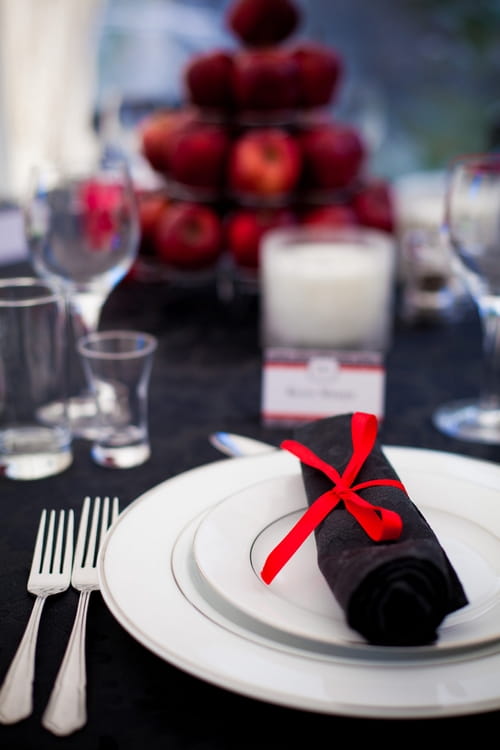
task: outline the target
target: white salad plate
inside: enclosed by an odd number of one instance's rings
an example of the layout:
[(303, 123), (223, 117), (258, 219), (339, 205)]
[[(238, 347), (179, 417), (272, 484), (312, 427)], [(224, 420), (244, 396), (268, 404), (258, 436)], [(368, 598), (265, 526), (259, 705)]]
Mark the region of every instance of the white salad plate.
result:
[[(434, 645), (415, 648), (375, 648), (347, 626), (344, 613), (332, 595), (317, 565), (314, 534), (310, 535), (268, 587), (263, 583), (259, 574), (267, 556), (306, 510), (306, 499), (300, 475), (282, 476), (252, 485), (222, 501), (209, 511), (199, 523), (193, 537), (193, 557), (199, 572), (198, 586), (208, 601), (240, 623), (242, 614), (246, 615), (248, 628), (284, 643), (326, 654), (353, 656), (370, 659), (376, 657), (405, 659), (439, 658), (478, 646), (500, 641), (500, 538), (475, 521), (474, 506), (470, 501), (471, 486), (461, 478), (433, 476), (406, 471), (405, 482), (413, 498), (423, 498), (418, 504), (440, 540), (457, 572), (468, 595), (469, 605), (449, 615), (441, 626), (439, 641)], [(499, 502), (498, 490), (485, 487), (483, 497), (489, 496), (491, 503)], [(449, 497), (454, 497), (453, 507), (449, 509)]]
[(299, 461), (283, 450), (254, 457), (224, 459), (181, 474), (149, 490), (125, 509), (105, 539), (99, 566), (101, 591), (108, 608), (122, 626), (146, 648), (190, 674), (237, 693), (284, 706), (346, 716), (401, 718), (442, 717), (500, 709), (500, 466), (454, 454), (391, 446), (383, 449), (412, 497), (433, 527), (463, 582), (470, 604), (445, 618), (436, 645), (414, 648), (373, 647), (346, 626), (342, 614), (316, 566), (313, 534), (301, 547), (268, 587), (258, 575), (266, 557), (305, 508)]

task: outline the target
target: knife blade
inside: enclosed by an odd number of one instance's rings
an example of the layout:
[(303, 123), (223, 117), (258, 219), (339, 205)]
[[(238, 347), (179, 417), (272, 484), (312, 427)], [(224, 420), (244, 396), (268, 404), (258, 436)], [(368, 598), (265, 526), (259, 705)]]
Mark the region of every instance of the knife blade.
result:
[(218, 431), (209, 436), (210, 443), (218, 450), (226, 455), (233, 457), (253, 456), (271, 452), (278, 450), (277, 446), (255, 439), (232, 433), (222, 431)]

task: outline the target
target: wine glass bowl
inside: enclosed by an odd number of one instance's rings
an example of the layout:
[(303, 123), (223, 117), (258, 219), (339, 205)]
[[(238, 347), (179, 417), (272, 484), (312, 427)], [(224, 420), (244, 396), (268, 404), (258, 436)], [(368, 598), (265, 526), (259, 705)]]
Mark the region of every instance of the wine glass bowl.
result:
[[(107, 161), (94, 166), (46, 167), (34, 170), (32, 186), (25, 207), (25, 225), (30, 256), (36, 273), (64, 291), (71, 324), (69, 332), (69, 412), (72, 431), (75, 436), (95, 439), (95, 403), (86, 387), (83, 367), (77, 354), (76, 341), (82, 336), (98, 329), (102, 308), (110, 293), (126, 275), (137, 257), (139, 238), (139, 226), (136, 196), (127, 164), (123, 161)], [(50, 404), (44, 417), (49, 422), (57, 421), (62, 410), (61, 404)]]
[(478, 309), (483, 337), (482, 377), (478, 396), (473, 399), (457, 401), (440, 406), (432, 416), (436, 427), (452, 437), (483, 443), (500, 444), (500, 154), (488, 153), (458, 157), (450, 165), (445, 196), (445, 229), (454, 255), (456, 268)]

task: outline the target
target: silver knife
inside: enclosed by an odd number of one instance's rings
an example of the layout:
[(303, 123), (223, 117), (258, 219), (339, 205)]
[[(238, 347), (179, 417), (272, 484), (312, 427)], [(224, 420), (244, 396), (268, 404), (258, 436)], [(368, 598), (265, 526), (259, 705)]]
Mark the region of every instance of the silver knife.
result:
[(228, 432), (219, 431), (211, 434), (209, 438), (210, 443), (218, 450), (227, 455), (232, 457), (253, 456), (273, 452), (279, 449), (276, 446), (262, 441)]

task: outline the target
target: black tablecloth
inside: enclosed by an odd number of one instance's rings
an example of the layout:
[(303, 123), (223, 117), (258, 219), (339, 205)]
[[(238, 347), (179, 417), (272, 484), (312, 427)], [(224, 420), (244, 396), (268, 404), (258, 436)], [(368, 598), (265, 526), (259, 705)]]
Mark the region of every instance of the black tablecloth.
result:
[[(220, 302), (214, 288), (193, 289), (125, 281), (110, 295), (103, 312), (101, 328), (130, 327), (151, 332), (160, 338), (150, 385), (150, 425), (153, 455), (144, 466), (124, 471), (102, 469), (91, 462), (88, 442), (75, 440), (73, 466), (58, 476), (31, 482), (0, 479), (1, 514), (0, 539), (0, 681), (4, 677), (27, 622), (34, 599), (25, 591), (34, 537), (42, 507), (74, 508), (78, 517), (84, 495), (118, 494), (123, 508), (148, 489), (181, 472), (222, 458), (206, 439), (211, 431), (228, 430), (277, 444), (290, 434), (287, 429), (266, 427), (260, 421), (261, 357), (258, 320), (259, 299), (252, 295), (239, 295), (231, 302)], [(198, 679), (156, 657), (133, 638), (115, 621), (98, 592), (91, 597), (87, 627), (88, 725), (67, 738), (57, 738), (41, 727), (40, 720), (65, 648), (75, 613), (77, 594), (72, 589), (62, 596), (48, 598), (41, 620), (37, 654), (33, 716), (17, 724), (0, 727), (0, 742), (3, 748), (64, 748), (110, 750), (170, 748), (174, 750), (214, 750), (303, 746), (303, 737), (328, 734), (334, 744), (340, 740), (337, 731), (350, 743), (362, 737), (385, 742), (406, 737), (434, 737), (435, 731), (451, 725), (458, 733), (462, 727), (478, 732), (500, 718), (499, 712), (439, 719), (385, 720), (339, 717), (285, 708), (236, 694)], [(422, 327), (404, 325), (396, 320), (393, 344), (387, 357), (386, 410), (380, 434), (383, 443), (447, 451), (500, 462), (500, 447), (470, 444), (446, 438), (432, 426), (431, 413), (442, 401), (475, 394), (478, 387), (480, 348), (479, 323), (472, 307), (455, 323)], [(4, 275), (13, 275), (19, 268), (3, 268)]]

